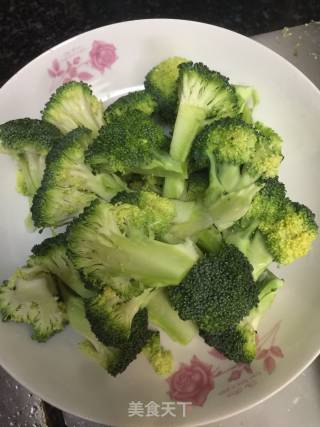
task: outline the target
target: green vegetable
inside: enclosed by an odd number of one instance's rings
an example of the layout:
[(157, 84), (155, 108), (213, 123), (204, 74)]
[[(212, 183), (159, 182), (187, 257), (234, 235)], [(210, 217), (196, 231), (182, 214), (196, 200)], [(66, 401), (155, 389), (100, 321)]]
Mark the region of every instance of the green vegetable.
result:
[[(204, 125), (207, 119), (217, 119), (231, 116), (232, 117), (238, 113), (238, 99), (234, 89), (228, 82), (228, 79), (217, 72), (209, 70), (204, 64), (200, 63), (194, 64), (190, 62), (179, 65), (179, 107), (170, 148), (170, 153), (173, 159), (180, 161), (185, 165), (194, 139)], [(166, 178), (164, 189), (164, 196), (179, 199), (185, 190), (185, 185), (184, 178), (178, 177)]]
[(152, 335), (147, 342), (142, 351), (150, 363), (154, 370), (158, 375), (164, 376), (168, 375), (172, 372), (173, 366), (173, 357), (171, 351), (167, 350), (163, 348), (160, 342), (160, 335), (158, 331), (154, 331)]
[(169, 244), (154, 238), (154, 231), (158, 229), (158, 225), (148, 211), (133, 205), (125, 204), (112, 205), (98, 200), (90, 205), (79, 218), (74, 220), (67, 230), (67, 236), (69, 252), (75, 267), (81, 271), (85, 279), (100, 286), (107, 286), (109, 278), (113, 276), (122, 276), (131, 278), (152, 286), (161, 285), (171, 285), (178, 284), (197, 260), (199, 255), (193, 243), (188, 240), (179, 244)]
[(245, 256), (234, 246), (230, 245), (224, 245), (217, 254), (202, 257), (178, 286), (168, 288), (169, 299), (173, 307), (177, 310), (180, 317), (185, 320), (191, 320), (195, 322), (199, 328), (207, 332), (213, 333), (219, 331), (224, 330), (231, 325), (238, 323), (258, 302), (257, 292), (252, 275), (252, 268)]
[(146, 89), (157, 101), (160, 114), (166, 122), (173, 123), (177, 112), (178, 96), (178, 89), (179, 67), (180, 64), (187, 62), (186, 58), (178, 57), (171, 57), (157, 64), (146, 76), (144, 84)]
[(33, 254), (28, 260), (28, 265), (33, 267), (38, 266), (44, 270), (56, 276), (65, 284), (77, 294), (84, 298), (93, 297), (94, 292), (85, 288), (84, 284), (80, 277), (79, 272), (74, 267), (67, 254), (65, 234), (60, 234), (54, 237), (45, 239), (41, 244), (35, 245), (32, 249)]
[(237, 324), (229, 327), (225, 330), (212, 334), (200, 331), (200, 335), (202, 335), (208, 345), (213, 346), (219, 351), (223, 353), (226, 357), (236, 362), (249, 363), (256, 358), (256, 334), (261, 318), (270, 307), (274, 300), (277, 293), (284, 283), (269, 271), (265, 271), (259, 279), (256, 285), (258, 289), (258, 296), (259, 300), (258, 305), (251, 310), (248, 315)]
[(135, 173), (159, 176), (166, 176), (170, 175), (183, 174), (184, 170), (179, 161), (172, 159), (166, 151), (168, 140), (161, 126), (155, 122), (143, 112), (137, 110), (133, 110), (127, 115), (116, 117), (109, 123), (101, 128), (98, 136), (88, 150), (86, 157), (87, 161), (96, 172), (105, 171), (111, 173), (119, 172), (123, 174)]
[(17, 191), (25, 196), (32, 197), (40, 185), (45, 165), (45, 159), (47, 154), (51, 147), (57, 143), (61, 138), (61, 133), (57, 128), (49, 123), (35, 119), (25, 118), (9, 121), (0, 126), (0, 152), (11, 155), (17, 163), (18, 168), (17, 177)]
[(169, 301), (167, 293), (165, 289), (162, 289), (152, 294), (151, 299), (147, 306), (149, 317), (151, 324), (161, 329), (174, 341), (180, 343), (178, 344), (187, 345), (194, 337), (198, 331), (197, 326), (192, 322), (188, 320), (182, 320), (172, 306)]
[(83, 82), (71, 81), (64, 84), (57, 89), (45, 106), (42, 112), (42, 119), (47, 122), (51, 123), (57, 127), (64, 134), (65, 134), (78, 127), (85, 127), (89, 129), (95, 134), (97, 134), (100, 127), (104, 124), (103, 115), (103, 103), (96, 98), (93, 94), (90, 86)]
[(54, 334), (64, 329), (67, 320), (66, 317), (64, 304), (59, 300), (58, 286), (58, 280), (52, 275), (44, 270), (39, 266), (18, 268), (9, 279), (0, 286), (0, 312), (4, 321), (11, 321), (30, 324), (32, 331), (32, 339), (41, 342), (45, 342)]
[(65, 135), (52, 149), (49, 153), (46, 160), (46, 167), (42, 182), (34, 197), (31, 209), (33, 221), (36, 227), (40, 228), (49, 227), (57, 227), (67, 223), (78, 214), (95, 199), (99, 197), (105, 200), (109, 200), (120, 191), (124, 190), (126, 186), (118, 176), (104, 173), (95, 175), (91, 170), (84, 162), (84, 154), (92, 139), (92, 134), (90, 130), (83, 128), (78, 128)]
[(144, 91), (131, 92), (128, 94), (119, 98), (109, 106), (107, 108), (104, 113), (104, 117), (105, 123), (109, 124), (113, 119), (121, 116), (125, 116), (130, 115), (133, 110), (138, 110), (147, 115), (150, 116), (156, 111), (157, 103), (148, 91)]

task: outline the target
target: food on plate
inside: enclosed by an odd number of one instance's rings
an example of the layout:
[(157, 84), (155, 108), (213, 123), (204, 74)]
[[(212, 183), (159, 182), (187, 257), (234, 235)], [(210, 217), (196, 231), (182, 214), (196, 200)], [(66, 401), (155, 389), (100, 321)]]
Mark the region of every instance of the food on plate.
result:
[(308, 254), (318, 233), (315, 216), (308, 207), (290, 199), (278, 176), (283, 159), (281, 138), (270, 126), (254, 119), (254, 109), (259, 97), (253, 87), (233, 84), (225, 76), (201, 63), (194, 63), (181, 57), (171, 57), (155, 66), (146, 76), (144, 90), (127, 94), (105, 108), (86, 83), (73, 81), (62, 85), (51, 97), (42, 113), (42, 120), (25, 118), (0, 124), (0, 151), (12, 156), (18, 163), (18, 190), (31, 200), (31, 213), (36, 233), (48, 227), (54, 235), (34, 246), (24, 266), (18, 268), (0, 287), (0, 310), (2, 320), (30, 324), (33, 339), (42, 343), (69, 325), (81, 338), (79, 349), (113, 376), (122, 374), (140, 353), (147, 359), (156, 374), (169, 376), (174, 366), (174, 352), (163, 346), (163, 336), (181, 346), (187, 346), (196, 336), (235, 362), (251, 363), (256, 356), (256, 335), (261, 320), (272, 304), (284, 282), (270, 271), (272, 264), (287, 265)]

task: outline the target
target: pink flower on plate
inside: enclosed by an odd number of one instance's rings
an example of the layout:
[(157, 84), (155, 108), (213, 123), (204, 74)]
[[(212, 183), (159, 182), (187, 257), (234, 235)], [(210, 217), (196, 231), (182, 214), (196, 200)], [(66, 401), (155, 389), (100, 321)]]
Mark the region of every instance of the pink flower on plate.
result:
[(214, 389), (214, 383), (213, 378), (212, 365), (209, 365), (201, 361), (194, 355), (190, 364), (181, 364), (180, 369), (170, 376), (167, 380), (170, 386), (169, 395), (173, 400), (182, 401), (188, 401), (197, 406), (203, 406), (210, 391)]
[(91, 65), (102, 73), (106, 68), (110, 68), (113, 63), (117, 60), (116, 49), (114, 45), (101, 41), (95, 40), (92, 45), (92, 47), (89, 53)]
[(232, 369), (231, 373), (228, 379), (229, 383), (230, 381), (234, 381), (240, 379), (243, 372), (245, 372), (249, 374), (251, 374), (253, 373), (252, 369), (250, 365), (245, 363), (237, 363)]
[(268, 349), (262, 349), (258, 351), (256, 358), (258, 360), (263, 360), (263, 364), (264, 370), (269, 373), (267, 374), (272, 374), (272, 373), (276, 367), (276, 358), (281, 358), (285, 357), (280, 347), (275, 345), (273, 345)]
[(210, 354), (214, 357), (221, 360), (226, 360), (227, 358), (223, 355), (224, 354), (220, 352), (213, 347), (212, 347), (209, 352), (209, 354)]

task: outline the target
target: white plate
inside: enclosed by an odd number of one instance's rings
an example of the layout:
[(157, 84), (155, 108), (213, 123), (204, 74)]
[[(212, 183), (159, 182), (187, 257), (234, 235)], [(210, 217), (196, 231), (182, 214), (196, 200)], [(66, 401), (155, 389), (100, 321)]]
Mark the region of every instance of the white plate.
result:
[[(133, 425), (200, 425), (224, 418), (248, 408), (275, 393), (300, 373), (320, 352), (320, 313), (319, 260), (320, 246), (318, 241), (311, 254), (278, 273), (285, 278), (286, 284), (260, 327), (259, 358), (253, 362), (251, 370), (242, 365), (237, 365), (209, 352), (209, 348), (196, 339), (187, 347), (180, 347), (164, 340), (174, 351), (176, 362), (176, 372), (169, 382), (156, 376), (141, 355), (124, 374), (114, 379), (75, 349), (80, 338), (67, 329), (44, 345), (30, 341), (28, 328), (10, 323), (0, 324), (0, 362), (17, 380), (49, 402), (69, 412), (98, 422), (120, 426)], [(254, 85), (260, 93), (261, 103), (257, 110), (256, 117), (263, 120), (283, 136), (285, 157), (280, 176), (287, 185), (290, 197), (305, 203), (319, 215), (320, 152), (319, 137), (320, 107), (320, 94), (313, 84), (299, 71), (279, 56), (259, 44), (240, 35), (221, 28), (194, 22), (171, 20), (141, 20), (112, 25), (94, 30), (71, 39), (50, 50), (33, 61), (16, 74), (0, 91), (0, 122), (25, 116), (36, 117), (51, 93), (65, 78), (86, 78), (93, 86), (94, 92), (105, 101), (142, 84), (146, 72), (161, 60), (172, 55), (177, 55), (200, 61), (230, 77), (232, 82)], [(15, 171), (13, 163), (6, 157), (0, 156), (0, 238), (1, 244), (0, 279), (5, 279), (19, 265), (23, 264), (33, 244), (43, 237), (26, 232), (24, 222), (28, 207), (27, 200), (15, 193)], [(173, 400), (194, 402), (183, 418), (181, 405), (173, 403), (175, 416), (152, 416), (150, 406), (141, 408), (150, 417), (128, 416), (129, 402), (156, 403), (161, 414), (165, 409), (165, 402)]]

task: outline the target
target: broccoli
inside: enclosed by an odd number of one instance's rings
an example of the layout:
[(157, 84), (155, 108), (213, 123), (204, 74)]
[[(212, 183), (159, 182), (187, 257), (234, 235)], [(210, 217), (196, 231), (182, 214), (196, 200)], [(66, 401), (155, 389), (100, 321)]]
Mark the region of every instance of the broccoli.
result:
[(85, 288), (84, 284), (80, 277), (78, 272), (74, 267), (68, 257), (67, 252), (65, 234), (60, 234), (54, 237), (45, 239), (42, 243), (34, 246), (31, 250), (33, 254), (28, 260), (28, 265), (31, 267), (39, 266), (44, 270), (58, 277), (63, 283), (67, 285), (77, 294), (84, 298), (93, 297), (94, 292)]
[(204, 202), (208, 209), (216, 226), (221, 230), (228, 228), (245, 214), (249, 208), (253, 198), (261, 188), (260, 178), (267, 178), (276, 176), (282, 159), (281, 152), (281, 143), (276, 147), (270, 143), (266, 149), (265, 145), (266, 137), (260, 137), (255, 128), (238, 118), (227, 118), (208, 126), (195, 140), (192, 153), (194, 161), (200, 168), (210, 165), (210, 182), (206, 193)]
[(187, 190), (185, 194), (181, 199), (185, 201), (195, 201), (203, 199), (206, 191), (209, 184), (207, 171), (198, 171), (191, 174), (190, 175), (186, 185), (187, 185)]
[(120, 116), (115, 118), (108, 124), (101, 128), (98, 136), (88, 150), (86, 156), (86, 160), (96, 172), (104, 171), (112, 173), (119, 172), (123, 174), (136, 173), (145, 175), (148, 174), (158, 176), (164, 176), (181, 174), (185, 173), (179, 161), (171, 158), (169, 154), (165, 151), (168, 144), (168, 140), (161, 126), (156, 123), (144, 113), (137, 110), (133, 110), (127, 115)]
[(257, 290), (252, 277), (252, 268), (245, 256), (234, 245), (223, 245), (217, 254), (204, 256), (193, 267), (188, 274), (182, 281), (180, 285), (168, 288), (169, 299), (173, 307), (177, 310), (180, 317), (185, 320), (191, 320), (195, 322), (201, 330), (211, 333), (227, 329), (228, 326), (236, 324), (244, 317), (248, 314), (251, 309), (256, 306), (258, 301)]
[(226, 330), (219, 331), (213, 334), (200, 331), (200, 334), (208, 345), (213, 346), (227, 357), (235, 362), (250, 363), (256, 356), (256, 337), (257, 329), (262, 317), (272, 304), (279, 289), (283, 286), (283, 281), (269, 271), (265, 271), (259, 279), (256, 285), (258, 289), (258, 296), (259, 300), (258, 305), (251, 310), (247, 316), (236, 325), (229, 326)]
[[(100, 342), (93, 332), (90, 324), (86, 316), (85, 305), (84, 301), (71, 293), (64, 287), (62, 291), (66, 305), (69, 322), (71, 327), (78, 333), (86, 339), (79, 344), (80, 350), (86, 355), (93, 359), (101, 366), (108, 371), (111, 375), (115, 376), (123, 372), (136, 357), (151, 336), (151, 331), (147, 330), (147, 319), (145, 311), (140, 317), (140, 321), (135, 327), (141, 327), (141, 332), (137, 329), (132, 330), (131, 339), (121, 348), (106, 346)], [(142, 336), (146, 333), (146, 339)]]
[(11, 155), (16, 160), (18, 168), (17, 177), (17, 191), (25, 196), (32, 197), (40, 185), (45, 165), (45, 159), (49, 149), (59, 141), (62, 135), (58, 129), (49, 123), (35, 119), (25, 118), (9, 121), (0, 126), (0, 152)]
[[(76, 219), (68, 226), (67, 235), (69, 254), (75, 266), (87, 280), (93, 283), (99, 283), (107, 286), (110, 276), (122, 276), (131, 278), (152, 286), (161, 285), (174, 285), (179, 283), (197, 260), (199, 255), (195, 246), (189, 239), (180, 244), (169, 244), (153, 238), (154, 232), (160, 226), (154, 219), (154, 214), (150, 214), (148, 210), (141, 209), (137, 206), (126, 204), (111, 205), (97, 199)], [(162, 220), (162, 213), (159, 211), (159, 220)]]
[(246, 255), (253, 267), (253, 274), (256, 279), (263, 272), (273, 260), (280, 264), (288, 264), (307, 254), (311, 248), (312, 242), (316, 239), (318, 231), (318, 227), (315, 221), (314, 214), (305, 206), (291, 201), (285, 196), (285, 186), (275, 178), (266, 181), (264, 187), (254, 199), (251, 207), (245, 216), (236, 224), (231, 228), (224, 232), (224, 238), (227, 242), (235, 245)]
[(180, 57), (170, 57), (160, 63), (152, 69), (149, 72), (146, 76), (144, 84), (147, 91), (151, 93), (154, 98), (157, 102), (159, 107), (159, 112), (162, 118), (169, 123), (173, 122), (177, 112), (178, 96), (179, 65), (183, 63), (188, 62), (187, 59)]
[(41, 185), (34, 196), (31, 209), (33, 221), (36, 227), (40, 228), (49, 227), (57, 227), (68, 223), (72, 218), (78, 214), (97, 197), (109, 200), (120, 191), (124, 190), (126, 186), (118, 176), (110, 174), (100, 174), (94, 175), (89, 167), (84, 162), (84, 152), (92, 140), (92, 134), (90, 130), (83, 128), (78, 128), (65, 135), (50, 151), (46, 160), (46, 167)]
[(173, 366), (173, 357), (171, 351), (163, 348), (160, 342), (160, 333), (157, 331), (153, 331), (152, 335), (149, 339), (146, 344), (143, 348), (142, 351), (145, 356), (150, 363), (154, 370), (158, 375), (164, 376), (168, 375), (172, 372)]
[(59, 300), (58, 285), (58, 280), (52, 275), (44, 270), (39, 266), (18, 268), (9, 279), (0, 286), (0, 311), (3, 321), (12, 321), (30, 324), (32, 328), (32, 339), (41, 342), (45, 342), (53, 335), (58, 332), (63, 330), (67, 321), (66, 317), (64, 304)]
[(243, 120), (250, 124), (253, 122), (252, 115), (253, 111), (255, 107), (259, 102), (259, 97), (257, 92), (254, 87), (242, 85), (235, 85), (235, 90), (238, 97), (239, 110), (240, 116)]
[(169, 301), (166, 289), (160, 289), (159, 291), (152, 294), (151, 299), (147, 306), (148, 313), (151, 324), (161, 329), (174, 341), (180, 344), (185, 345), (189, 344), (198, 331), (197, 327), (191, 320), (182, 320), (172, 306)]
[[(209, 70), (204, 64), (200, 63), (194, 64), (190, 62), (179, 65), (179, 104), (177, 117), (175, 122), (173, 136), (170, 148), (170, 153), (173, 159), (180, 161), (185, 166), (194, 139), (205, 123), (206, 119), (218, 119), (231, 116), (232, 117), (238, 113), (238, 99), (234, 88), (228, 83), (228, 79), (217, 72)], [(184, 177), (170, 177), (165, 180), (164, 191), (164, 196), (179, 199), (185, 190)]]
[(141, 294), (128, 300), (121, 298), (112, 288), (106, 287), (98, 295), (86, 300), (85, 305), (87, 317), (91, 325), (93, 331), (96, 335), (104, 344), (116, 347), (120, 347), (128, 340), (136, 314), (147, 305), (151, 297), (152, 289), (147, 289)]
[(118, 99), (107, 108), (104, 113), (104, 117), (105, 123), (109, 124), (114, 118), (131, 114), (132, 110), (138, 110), (150, 116), (156, 111), (157, 104), (153, 97), (147, 91), (143, 90), (143, 91), (132, 92)]
[(96, 135), (101, 126), (104, 124), (103, 115), (103, 103), (94, 96), (89, 85), (83, 82), (71, 81), (59, 87), (46, 104), (42, 113), (42, 119), (47, 122), (51, 123), (57, 127), (64, 135), (77, 127), (85, 127), (91, 130)]
[(161, 195), (163, 190), (163, 178), (150, 175), (129, 174), (131, 175), (125, 177), (125, 180), (129, 189), (133, 191), (148, 191), (156, 193)]
[(216, 254), (220, 249), (223, 241), (222, 236), (222, 235), (216, 227), (212, 226), (199, 232), (196, 237), (197, 237), (196, 243), (200, 249), (207, 253)]

